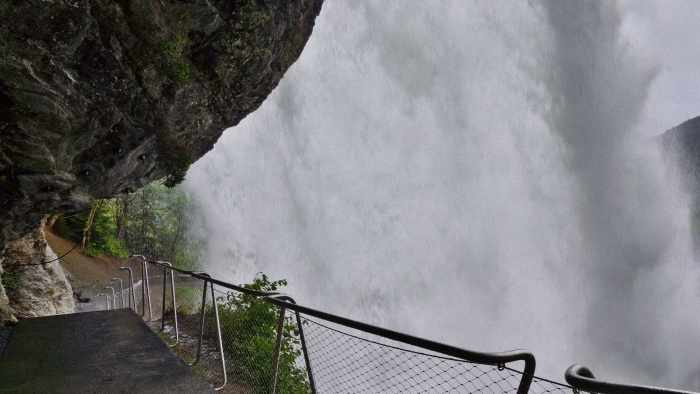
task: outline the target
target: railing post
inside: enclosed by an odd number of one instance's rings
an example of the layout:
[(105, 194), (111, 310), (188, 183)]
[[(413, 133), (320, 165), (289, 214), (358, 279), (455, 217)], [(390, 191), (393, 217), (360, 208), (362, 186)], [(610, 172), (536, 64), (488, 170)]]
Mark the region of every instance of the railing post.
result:
[(145, 319), (146, 315), (146, 284), (145, 286), (146, 281), (145, 276), (146, 278), (146, 264), (145, 260), (142, 260), (141, 269), (142, 267), (142, 278), (141, 282), (142, 290), (142, 298), (141, 302), (142, 306), (142, 312), (140, 316)]
[(152, 320), (153, 316), (152, 314), (152, 310), (150, 292), (150, 286), (148, 276), (148, 272), (147, 261), (144, 259), (142, 263), (142, 296), (143, 294), (142, 301), (143, 313), (141, 316), (145, 318), (145, 312), (146, 298), (147, 298), (149, 317), (146, 321), (148, 322)]
[(114, 288), (110, 286), (108, 286), (104, 288), (106, 289), (110, 289), (112, 293), (112, 298), (111, 296), (113, 308), (111, 309), (117, 309), (116, 304), (116, 296)]
[(306, 365), (307, 370), (307, 374), (309, 381), (312, 394), (316, 394), (316, 391), (311, 364), (306, 345), (305, 336), (304, 337), (303, 327), (299, 312), (295, 311), (296, 318), (299, 331), (300, 340), (303, 353)]
[(109, 302), (108, 295), (103, 293), (99, 293), (98, 296), (105, 296), (105, 310), (109, 310)]
[[(129, 275), (129, 285), (130, 289), (129, 302), (129, 308), (136, 310), (134, 291), (133, 278), (133, 276), (132, 269), (128, 267), (121, 267), (120, 270), (127, 270)], [(132, 302), (133, 300), (133, 304), (132, 306)]]
[[(165, 327), (165, 318), (166, 298), (166, 294), (167, 286), (166, 286), (168, 274), (168, 269), (164, 264), (163, 269), (163, 291), (162, 298), (161, 321), (161, 332), (163, 332)], [(173, 293), (173, 297), (174, 299), (174, 295)]]
[(273, 365), (271, 377), (270, 394), (275, 394), (278, 368), (281, 349), (282, 338), (284, 326), (284, 320), (285, 308), (280, 307), (280, 315), (278, 323), (278, 329), (275, 348), (275, 352), (273, 356)]
[(215, 391), (218, 391), (225, 387), (227, 383), (227, 373), (226, 369), (224, 353), (222, 339), (220, 322), (217, 303), (216, 298), (214, 291), (214, 284), (210, 283), (212, 299), (217, 331), (220, 353), (222, 367), (223, 381), (222, 385), (217, 388), (214, 388)]
[[(205, 307), (206, 303), (207, 285), (210, 285), (212, 299), (219, 345), (223, 376), (223, 383), (220, 387), (213, 389), (217, 391), (221, 390), (227, 383), (227, 378), (224, 354), (222, 340), (219, 316), (213, 284), (205, 279), (204, 278), (203, 294), (201, 308), (200, 333), (197, 350), (197, 356), (194, 362), (188, 364), (192, 366), (196, 365), (200, 361), (204, 329), (204, 324), (206, 308)], [(201, 272), (197, 272), (196, 274), (206, 278), (212, 278), (209, 274)]]
[(129, 305), (128, 304), (128, 309), (132, 309), (131, 308), (130, 291), (129, 288), (127, 288), (123, 290), (122, 297), (123, 300), (127, 300)]
[(205, 310), (205, 306), (207, 291), (207, 287), (208, 281), (204, 280), (202, 301), (201, 306), (200, 332), (197, 349), (197, 355), (195, 361), (189, 365), (193, 366), (197, 364), (200, 360), (201, 350), (204, 331)]
[(162, 262), (164, 265), (164, 274), (163, 307), (163, 311), (161, 331), (164, 331), (165, 321), (164, 323), (165, 313), (165, 303), (166, 293), (167, 271), (171, 272), (170, 273), (170, 277), (172, 302), (173, 313), (174, 319), (175, 339), (175, 343), (167, 345), (171, 347), (176, 346), (179, 342), (179, 331), (177, 315), (177, 309), (175, 288), (174, 277), (174, 272), (172, 269), (168, 270), (167, 266), (172, 268), (172, 264), (166, 262)]
[(518, 387), (517, 394), (528, 394), (534, 375), (536, 366), (536, 363), (534, 355), (531, 355), (525, 358), (525, 363), (520, 383)]
[(175, 272), (171, 270), (170, 274), (171, 284), (172, 303), (174, 320), (175, 336), (175, 342), (172, 346), (174, 347), (179, 341), (179, 332), (177, 312), (176, 294), (174, 276)]
[(119, 278), (112, 278), (112, 282), (117, 281), (119, 281), (120, 287), (120, 293), (119, 291), (120, 298), (119, 296), (120, 302), (120, 308), (124, 308), (124, 289), (122, 280)]

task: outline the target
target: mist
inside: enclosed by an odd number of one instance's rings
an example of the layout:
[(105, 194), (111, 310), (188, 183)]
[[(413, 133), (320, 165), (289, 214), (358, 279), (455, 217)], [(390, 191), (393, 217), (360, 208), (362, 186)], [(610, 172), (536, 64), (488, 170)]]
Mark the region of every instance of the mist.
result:
[(537, 374), (562, 381), (565, 368), (574, 363), (586, 364), (601, 379), (695, 390), (700, 389), (698, 271), (692, 256), (688, 204), (671, 167), (639, 129), (649, 91), (660, 69), (639, 55), (622, 30), (624, 7), (612, 2), (470, 2), (326, 1), (305, 50), (261, 108), (223, 135), (212, 151), (191, 167), (184, 185), (199, 208), (192, 236), (206, 240), (208, 273), (235, 283), (250, 282), (258, 271), (290, 283), (287, 290), (300, 304), (474, 350), (497, 351), (526, 348), (538, 358)]

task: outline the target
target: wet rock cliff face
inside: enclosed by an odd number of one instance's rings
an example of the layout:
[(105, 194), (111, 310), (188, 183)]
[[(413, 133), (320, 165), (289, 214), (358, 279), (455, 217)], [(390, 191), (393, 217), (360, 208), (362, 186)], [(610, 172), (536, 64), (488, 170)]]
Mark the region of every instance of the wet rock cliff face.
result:
[(322, 0), (28, 0), (0, 2), (0, 251), (6, 242), (20, 238), (38, 227), (45, 214), (81, 211), (95, 198), (105, 198), (134, 191), (153, 180), (164, 177), (168, 183), (180, 182), (189, 164), (209, 151), (224, 129), (235, 125), (249, 113), (258, 108), (302, 51), (321, 7)]
[(0, 292), (0, 326), (16, 322), (16, 318), (38, 317), (59, 314), (73, 313), (74, 309), (73, 293), (65, 271), (59, 262), (57, 257), (47, 244), (42, 228), (38, 228), (20, 239), (7, 243), (4, 251), (0, 256), (0, 269), (10, 274), (5, 282), (8, 286)]

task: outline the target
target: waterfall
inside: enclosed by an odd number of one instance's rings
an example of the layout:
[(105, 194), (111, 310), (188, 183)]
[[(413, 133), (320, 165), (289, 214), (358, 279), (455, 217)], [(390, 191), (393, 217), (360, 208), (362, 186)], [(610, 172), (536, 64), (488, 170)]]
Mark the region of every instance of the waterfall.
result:
[(526, 347), (538, 357), (538, 374), (562, 381), (565, 368), (574, 363), (586, 364), (602, 379), (698, 390), (699, 311), (698, 270), (692, 258), (688, 206), (675, 178), (651, 143), (634, 132), (655, 73), (637, 57), (621, 31), (620, 7), (613, 2), (370, 1), (326, 2), (303, 54), (259, 110), (222, 136), (213, 151), (191, 167), (185, 185), (199, 207), (198, 223), (192, 234), (206, 240), (210, 273), (236, 283), (249, 282), (259, 270), (274, 279), (289, 279), (288, 292), (304, 305), (474, 350), (497, 351)]

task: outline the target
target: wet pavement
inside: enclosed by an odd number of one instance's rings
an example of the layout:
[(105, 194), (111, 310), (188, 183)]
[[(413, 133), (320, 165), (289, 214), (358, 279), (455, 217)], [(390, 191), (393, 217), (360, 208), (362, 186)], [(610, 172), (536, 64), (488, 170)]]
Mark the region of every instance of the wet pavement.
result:
[(161, 340), (136, 313), (129, 309), (121, 309), (26, 319), (17, 324), (3, 355), (0, 359), (0, 393), (123, 393), (216, 393), (213, 389)]

